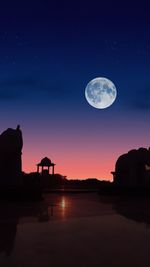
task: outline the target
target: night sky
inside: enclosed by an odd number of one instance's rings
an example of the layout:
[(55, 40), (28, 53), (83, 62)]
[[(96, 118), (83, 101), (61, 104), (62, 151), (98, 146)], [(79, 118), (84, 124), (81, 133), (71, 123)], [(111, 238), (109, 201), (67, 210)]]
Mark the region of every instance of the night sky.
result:
[[(23, 158), (23, 171), (36, 171), (36, 165), (44, 156), (48, 156), (56, 165), (56, 172), (65, 175), (69, 178), (89, 178), (112, 179), (110, 172), (114, 170), (115, 162), (119, 155), (131, 149), (150, 146), (150, 18), (148, 5), (129, 4), (124, 5), (109, 1), (76, 2), (50, 1), (34, 1), (1, 1), (0, 7), (0, 128), (1, 132), (9, 127), (16, 128), (17, 124), (21, 125), (24, 139)], [(111, 107), (101, 110), (95, 109), (88, 104), (85, 98), (85, 88), (88, 82), (96, 77), (106, 77), (113, 81), (117, 89), (117, 99)]]

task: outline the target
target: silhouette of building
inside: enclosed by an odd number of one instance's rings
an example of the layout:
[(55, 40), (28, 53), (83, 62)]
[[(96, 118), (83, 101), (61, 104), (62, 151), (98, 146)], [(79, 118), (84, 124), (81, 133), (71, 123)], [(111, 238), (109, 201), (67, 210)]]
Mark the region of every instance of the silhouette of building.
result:
[[(41, 174), (44, 174), (46, 171), (46, 173), (54, 175), (54, 168), (56, 164), (52, 163), (50, 159), (47, 157), (46, 157), (42, 159), (40, 163), (37, 164), (37, 172), (40, 173), (40, 168), (41, 170)], [(52, 172), (51, 170), (52, 168)]]
[(22, 181), (21, 177), (22, 169), (22, 159), (21, 159), (23, 143), (22, 133), (20, 129), (20, 128), (19, 124), (16, 129), (13, 129), (9, 128), (0, 135), (0, 185), (9, 186), (16, 186), (21, 185)]
[(122, 155), (117, 159), (114, 172), (111, 172), (113, 176), (114, 184), (122, 186), (150, 186), (150, 147), (149, 149), (143, 148), (138, 148), (140, 149), (135, 149), (131, 150), (127, 153)]

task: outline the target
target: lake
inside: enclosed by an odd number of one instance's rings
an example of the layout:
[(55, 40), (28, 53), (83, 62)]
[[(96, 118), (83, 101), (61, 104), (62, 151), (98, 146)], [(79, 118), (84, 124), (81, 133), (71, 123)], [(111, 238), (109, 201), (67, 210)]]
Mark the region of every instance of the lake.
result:
[(131, 266), (150, 267), (150, 202), (149, 198), (110, 197), (102, 197), (95, 193), (71, 194), (46, 194), (43, 201), (39, 202), (28, 202), (12, 203), (0, 202), (0, 267), (28, 267), (32, 266), (55, 267), (63, 266), (68, 267), (76, 267), (115, 266)]

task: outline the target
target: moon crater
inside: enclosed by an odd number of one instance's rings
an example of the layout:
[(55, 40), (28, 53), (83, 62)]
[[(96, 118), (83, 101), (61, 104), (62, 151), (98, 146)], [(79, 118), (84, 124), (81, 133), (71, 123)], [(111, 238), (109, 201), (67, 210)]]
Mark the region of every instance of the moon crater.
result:
[(95, 108), (99, 109), (103, 109), (108, 107), (112, 105), (115, 100), (117, 95), (117, 91), (115, 86), (113, 83), (113, 82), (106, 78), (95, 78), (88, 83), (85, 90), (85, 96), (88, 103)]

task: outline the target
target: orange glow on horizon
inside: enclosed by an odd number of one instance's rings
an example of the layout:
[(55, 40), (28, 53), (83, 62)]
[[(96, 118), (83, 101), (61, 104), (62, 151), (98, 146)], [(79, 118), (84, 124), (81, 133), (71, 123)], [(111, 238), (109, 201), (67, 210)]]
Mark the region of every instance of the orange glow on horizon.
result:
[(142, 147), (146, 147), (147, 141), (145, 137), (143, 144), (141, 141), (141, 137), (140, 135), (135, 138), (135, 136), (131, 136), (124, 138), (124, 135), (120, 135), (118, 138), (116, 135), (112, 135), (111, 138), (105, 134), (100, 136), (95, 135), (90, 136), (90, 134), (82, 135), (76, 134), (68, 136), (62, 133), (54, 134), (52, 132), (50, 136), (47, 132), (43, 132), (36, 135), (25, 135), (24, 140), (24, 144), (22, 156), (22, 160), (23, 164), (22, 169), (26, 172), (37, 172), (36, 164), (40, 162), (42, 158), (46, 157), (50, 158), (52, 162), (56, 164), (55, 169), (55, 173), (59, 173), (62, 175), (67, 176), (68, 179), (79, 179), (96, 178), (102, 180), (108, 180), (112, 181), (112, 176), (111, 172), (114, 171), (117, 158), (122, 154), (134, 148)]
[(36, 164), (40, 162), (43, 157), (47, 156), (56, 164), (55, 169), (55, 173), (59, 173), (65, 176), (69, 179), (77, 179), (96, 178), (102, 180), (112, 180), (111, 170), (112, 171), (114, 170), (114, 166), (115, 160), (108, 159), (104, 157), (99, 161), (98, 159), (97, 162), (94, 158), (90, 160), (89, 161), (88, 156), (84, 155), (84, 156), (85, 157), (81, 156), (81, 159), (77, 161), (75, 160), (76, 156), (75, 154), (70, 157), (62, 157), (60, 156), (56, 159), (51, 157), (47, 155), (36, 154), (36, 156), (32, 156), (30, 155), (25, 157), (24, 155), (23, 160), (23, 171), (28, 172), (26, 173), (32, 172), (36, 172), (37, 168), (36, 169)]

